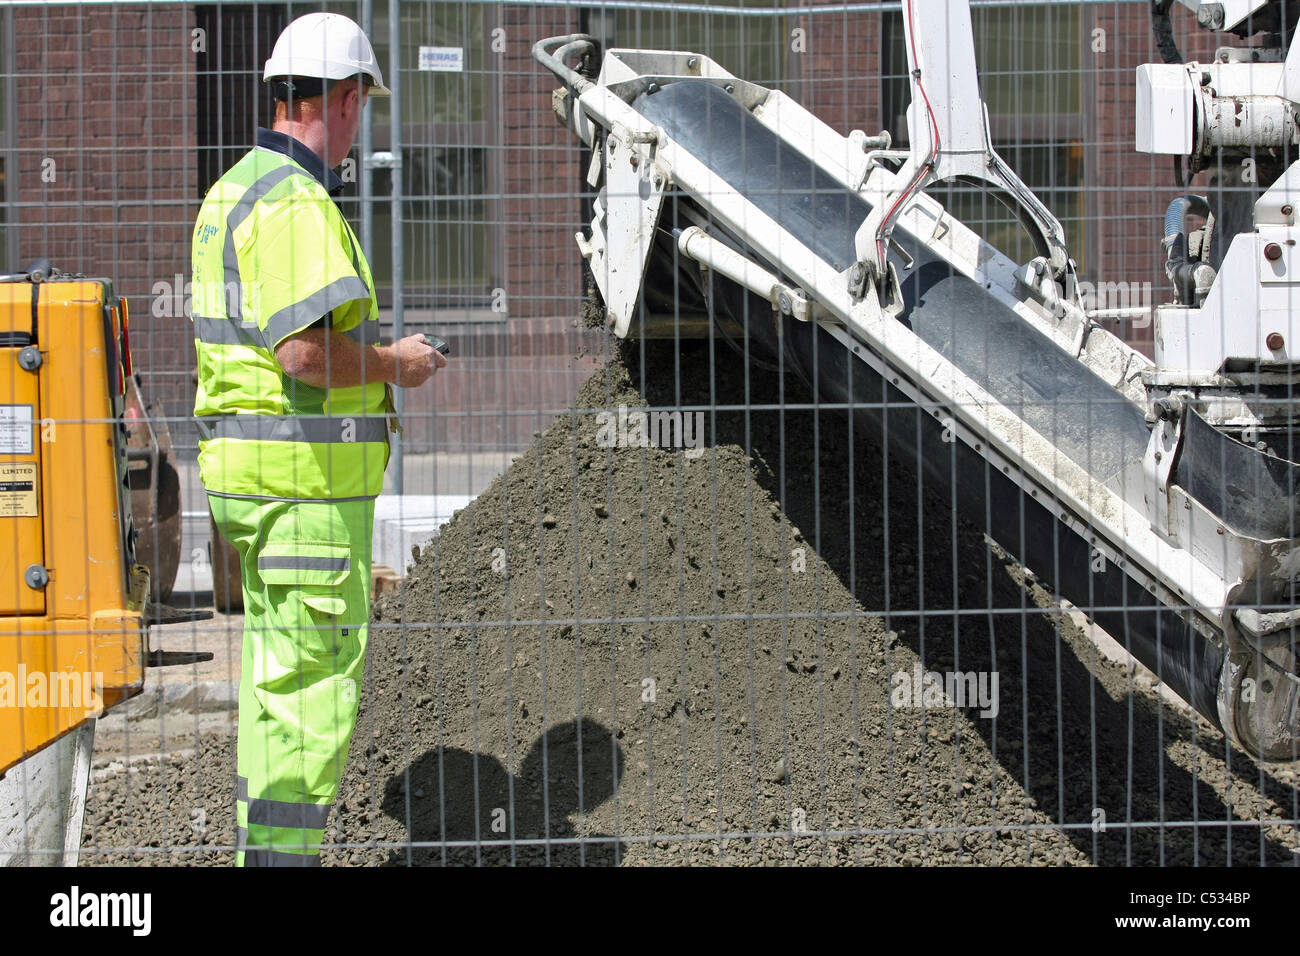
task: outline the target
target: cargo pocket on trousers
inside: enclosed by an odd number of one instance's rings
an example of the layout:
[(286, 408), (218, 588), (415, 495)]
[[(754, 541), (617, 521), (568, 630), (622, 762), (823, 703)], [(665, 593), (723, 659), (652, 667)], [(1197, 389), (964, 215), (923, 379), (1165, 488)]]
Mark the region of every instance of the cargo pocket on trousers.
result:
[(350, 548), (346, 545), (321, 542), (297, 542), (281, 544), (269, 541), (257, 559), (258, 571), (276, 615), (287, 630), (295, 633), (298, 653), (308, 658), (327, 658), (337, 651), (340, 634), (346, 638), (349, 630), (348, 604), (341, 591), (351, 572)]

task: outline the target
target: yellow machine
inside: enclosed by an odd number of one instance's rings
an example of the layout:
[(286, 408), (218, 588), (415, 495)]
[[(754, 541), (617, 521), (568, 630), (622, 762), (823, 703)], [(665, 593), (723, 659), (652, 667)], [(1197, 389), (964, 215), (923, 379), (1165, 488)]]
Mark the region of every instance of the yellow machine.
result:
[(0, 282), (0, 773), (143, 688), (148, 634), (143, 611), (149, 588), (149, 571), (136, 563), (128, 475), (128, 431), (124, 418), (126, 384), (130, 375), (126, 305), (107, 280), (51, 278), (37, 271), (22, 281)]

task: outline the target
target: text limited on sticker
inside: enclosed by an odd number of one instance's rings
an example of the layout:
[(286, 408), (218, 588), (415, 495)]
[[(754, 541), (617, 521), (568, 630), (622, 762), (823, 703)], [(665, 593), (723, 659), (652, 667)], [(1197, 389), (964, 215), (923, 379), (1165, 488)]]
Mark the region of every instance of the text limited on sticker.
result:
[(0, 517), (33, 517), (38, 515), (36, 485), (38, 478), (38, 468), (35, 462), (0, 464)]

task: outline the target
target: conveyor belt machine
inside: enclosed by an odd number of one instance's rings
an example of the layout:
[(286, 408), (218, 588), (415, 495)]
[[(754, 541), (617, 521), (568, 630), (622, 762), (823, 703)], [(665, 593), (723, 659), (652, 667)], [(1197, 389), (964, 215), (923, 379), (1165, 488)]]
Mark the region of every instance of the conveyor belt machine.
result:
[[(564, 83), (553, 98), (557, 117), (593, 150), (588, 180), (597, 191), (591, 230), (578, 236), (617, 336), (689, 334), (691, 311), (726, 335), (741, 329), (831, 401), (850, 403), (870, 434), (887, 436), (890, 454), (918, 463), (928, 482), (950, 487), (964, 512), (1115, 637), (1238, 746), (1261, 759), (1295, 759), (1300, 741), (1296, 587), (1300, 576), (1295, 389), (1300, 351), (1300, 257), (1295, 248), (1300, 168), (1277, 166), (1276, 180), (1230, 230), (1218, 229), (1207, 197), (1176, 196), (1166, 218), (1163, 255), (1175, 302), (1157, 308), (1154, 362), (1108, 331), (1083, 296), (1060, 223), (994, 152), (979, 90), (968, 5), (948, 0), (903, 0), (911, 89), (908, 150), (891, 149), (889, 134), (842, 136), (784, 94), (737, 78), (700, 53), (609, 49), (596, 66), (597, 43), (582, 34), (542, 40), (533, 54)], [(1180, 63), (1168, 30), (1168, 3), (1156, 4), (1156, 38), (1167, 62), (1138, 70), (1138, 147), (1177, 155), (1184, 175), (1237, 149), (1263, 163), (1295, 147), (1300, 54), (1260, 0), (1213, 4), (1204, 25), (1265, 36), (1265, 56), (1221, 52), (1210, 65)], [(978, 181), (1013, 207), (1038, 248), (1029, 263), (1013, 263), (924, 191), (941, 180)], [(1230, 117), (1254, 118), (1245, 132)]]

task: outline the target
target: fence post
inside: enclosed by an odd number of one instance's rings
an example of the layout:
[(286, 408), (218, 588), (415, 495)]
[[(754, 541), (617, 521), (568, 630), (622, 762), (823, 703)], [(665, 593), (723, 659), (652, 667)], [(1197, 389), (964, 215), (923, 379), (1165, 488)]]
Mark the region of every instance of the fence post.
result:
[[(399, 0), (389, 0), (390, 112), (392, 167), (391, 165), (392, 243), (392, 304), (394, 341), (404, 336), (404, 231), (402, 217), (402, 120), (401, 97), (401, 28)], [(404, 486), (402, 437), (396, 434), (393, 438), (393, 491), (402, 495)], [(404, 402), (401, 389), (393, 389), (397, 415), (402, 416)]]

